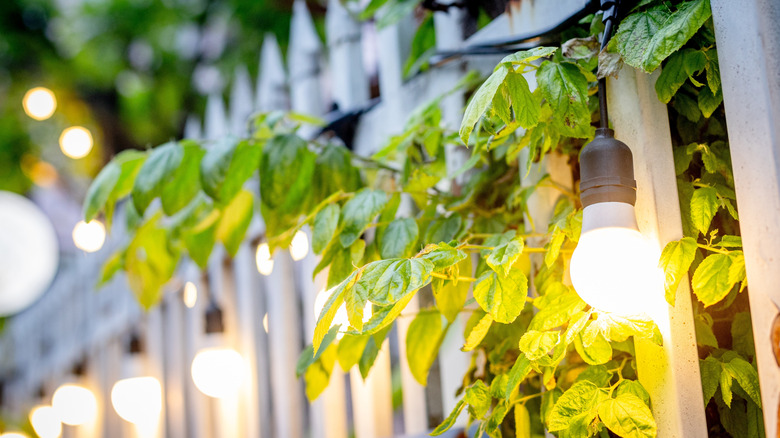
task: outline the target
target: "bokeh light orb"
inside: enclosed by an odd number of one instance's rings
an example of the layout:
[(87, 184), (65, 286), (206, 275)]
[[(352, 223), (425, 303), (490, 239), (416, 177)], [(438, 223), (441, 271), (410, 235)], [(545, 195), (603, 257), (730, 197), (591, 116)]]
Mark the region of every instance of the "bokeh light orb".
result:
[(75, 426), (90, 423), (95, 420), (97, 413), (97, 401), (92, 391), (80, 385), (74, 384), (63, 384), (54, 393), (52, 399), (52, 406), (57, 414), (61, 422), (68, 425)]
[(106, 237), (106, 231), (104, 226), (99, 220), (93, 220), (89, 222), (79, 221), (75, 226), (72, 232), (73, 241), (76, 247), (86, 252), (95, 252), (102, 248)]
[(191, 374), (196, 387), (205, 395), (215, 398), (224, 398), (236, 395), (243, 383), (246, 372), (246, 367), (243, 357), (236, 351), (230, 348), (213, 347), (201, 349), (194, 358), (191, 367)]
[(39, 405), (32, 409), (29, 416), (30, 422), (37, 435), (41, 438), (57, 438), (61, 436), (62, 432), (62, 425), (56, 412), (51, 406)]
[(56, 97), (52, 91), (44, 87), (37, 87), (27, 91), (23, 99), (23, 107), (26, 114), (33, 119), (41, 121), (50, 118), (56, 110), (57, 104)]
[(60, 147), (63, 153), (67, 156), (74, 159), (79, 159), (85, 157), (92, 149), (94, 143), (91, 132), (86, 128), (79, 126), (74, 126), (65, 129), (62, 133), (59, 140)]

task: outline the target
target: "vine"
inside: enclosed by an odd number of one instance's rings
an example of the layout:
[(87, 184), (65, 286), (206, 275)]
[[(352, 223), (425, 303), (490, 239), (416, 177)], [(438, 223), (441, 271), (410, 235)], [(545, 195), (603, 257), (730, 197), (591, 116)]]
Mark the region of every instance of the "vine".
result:
[[(658, 433), (649, 395), (637, 379), (633, 339), (662, 342), (653, 321), (616, 316), (589, 308), (565, 280), (568, 258), (579, 237), (582, 217), (577, 194), (546, 176), (534, 185), (523, 185), (524, 171), (554, 152), (576, 161), (580, 148), (594, 136), (596, 75), (616, 74), (622, 62), (649, 72), (665, 64), (655, 86), (660, 100), (669, 104), (685, 237), (664, 247), (660, 263), (666, 274), (666, 298), (672, 306), (679, 284), (691, 271), (704, 393), (711, 435), (762, 436), (761, 404), (745, 290), (746, 284), (709, 4), (707, 0), (681, 2), (643, 1), (625, 17), (607, 51), (600, 54), (594, 37), (603, 29), (597, 15), (570, 31), (577, 36), (560, 47), (542, 47), (506, 56), (470, 99), (458, 134), (444, 128), (438, 99), (415, 111), (404, 130), (372, 157), (359, 157), (337, 143), (305, 140), (296, 134), (299, 125), (317, 121), (297, 114), (269, 113), (253, 117), (251, 138), (171, 142), (147, 152), (123, 151), (102, 170), (89, 190), (84, 208), (87, 221), (102, 212), (110, 223), (117, 202), (128, 196), (124, 209), (132, 240), (105, 265), (102, 282), (123, 269), (142, 306), (154, 306), (184, 253), (204, 269), (217, 242), (235, 256), (257, 208), (265, 221), (265, 238), (271, 250), (288, 247), (295, 233), (306, 225), (312, 229), (312, 249), (321, 257), (314, 274), (327, 269), (328, 298), (319, 316), (312, 344), (302, 353), (296, 370), (305, 379), (307, 396), (313, 400), (326, 388), (336, 360), (344, 370), (357, 366), (365, 378), (393, 324), (416, 294), (430, 294), (435, 305), (416, 314), (405, 338), (411, 374), (424, 386), (443, 340), (461, 314), (466, 315), (463, 350), (472, 357), (456, 407), (432, 434), (447, 431), (465, 408), (481, 435), (526, 437), (551, 432), (560, 437), (608, 436), (651, 437)], [(550, 224), (533, 224), (528, 209), (528, 198), (541, 186), (554, 187), (560, 192)], [(445, 150), (462, 142), (471, 147), (471, 158), (458, 172), (447, 174)], [(349, 328), (332, 324), (340, 308), (347, 312)], [(246, 184), (258, 171), (259, 191)], [(526, 78), (533, 73), (538, 86), (531, 91)], [(450, 184), (451, 178), (463, 175), (464, 184)], [(540, 254), (540, 266), (530, 263), (533, 254)]]

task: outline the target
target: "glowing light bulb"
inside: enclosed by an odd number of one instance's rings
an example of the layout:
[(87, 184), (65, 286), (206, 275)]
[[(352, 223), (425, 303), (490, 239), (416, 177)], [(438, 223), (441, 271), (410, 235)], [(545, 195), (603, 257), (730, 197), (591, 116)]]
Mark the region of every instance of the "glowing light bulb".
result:
[(57, 101), (52, 91), (43, 87), (37, 87), (27, 91), (23, 99), (23, 107), (26, 114), (33, 119), (41, 121), (50, 118), (53, 114), (57, 106)]
[(80, 249), (86, 252), (93, 252), (97, 251), (103, 246), (106, 235), (106, 231), (104, 226), (99, 220), (93, 220), (87, 223), (83, 221), (79, 221), (73, 229), (72, 236), (75, 246)]
[(5, 432), (7, 433), (0, 434), (0, 438), (30, 438), (25, 434), (17, 432)]
[(294, 261), (299, 261), (306, 257), (309, 251), (309, 243), (307, 234), (303, 230), (298, 230), (295, 234), (291, 242), (290, 247), (290, 254)]
[[(350, 326), (350, 324), (346, 307), (346, 303), (343, 303), (338, 309), (331, 324), (331, 327), (339, 325), (341, 326), (337, 335), (337, 339), (341, 339)], [(318, 319), (324, 307), (331, 295), (336, 290), (336, 286), (330, 290), (322, 289), (315, 298), (314, 307), (314, 317), (315, 321)], [(363, 324), (369, 321), (372, 315), (373, 306), (371, 302), (367, 302), (363, 310)]]
[(65, 129), (62, 133), (59, 140), (60, 147), (63, 153), (67, 156), (74, 159), (82, 158), (90, 152), (93, 146), (93, 139), (90, 131), (83, 127), (79, 126), (74, 126)]
[(80, 385), (74, 384), (63, 384), (54, 393), (52, 399), (52, 406), (61, 422), (65, 424), (75, 426), (93, 422), (97, 414), (97, 402), (93, 393), (88, 389)]
[(58, 416), (54, 409), (50, 406), (40, 405), (33, 408), (30, 413), (29, 418), (31, 424), (36, 434), (41, 438), (57, 438), (61, 436), (62, 430), (62, 426)]
[(162, 388), (159, 380), (153, 377), (145, 376), (143, 377), (133, 377), (120, 380), (115, 383), (111, 392), (111, 399), (114, 409), (120, 417), (129, 422), (141, 426), (156, 425), (162, 410)]
[(183, 291), (183, 302), (187, 308), (193, 308), (197, 301), (198, 294), (197, 287), (191, 282), (186, 282)]
[(648, 307), (656, 295), (663, 292), (663, 272), (658, 266), (660, 250), (641, 235), (638, 229), (633, 206), (623, 202), (603, 202), (587, 206), (583, 211), (583, 226), (578, 245), (572, 256), (570, 268), (571, 280), (576, 291), (583, 300), (597, 310), (616, 313), (626, 316), (647, 314)]
[(196, 354), (191, 366), (191, 374), (196, 387), (205, 395), (215, 398), (225, 398), (235, 395), (241, 387), (246, 373), (246, 367), (243, 357), (236, 351), (230, 348), (215, 347), (202, 349)]
[(266, 276), (270, 275), (273, 271), (274, 262), (271, 256), (270, 249), (267, 243), (262, 243), (258, 245), (256, 252), (256, 265), (258, 270), (261, 274)]

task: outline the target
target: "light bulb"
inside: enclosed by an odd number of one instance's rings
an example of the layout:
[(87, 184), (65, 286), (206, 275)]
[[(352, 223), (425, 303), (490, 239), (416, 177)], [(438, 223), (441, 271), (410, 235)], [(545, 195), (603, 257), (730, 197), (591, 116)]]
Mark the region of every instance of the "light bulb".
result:
[(183, 291), (183, 302), (187, 308), (193, 308), (197, 301), (198, 293), (197, 288), (193, 283), (188, 281), (185, 284)]
[(62, 133), (59, 140), (60, 147), (63, 153), (67, 156), (74, 159), (82, 158), (90, 152), (93, 146), (93, 139), (90, 131), (83, 127), (79, 126), (74, 126), (65, 129)]
[[(342, 303), (336, 312), (330, 327), (339, 325), (341, 326), (337, 335), (337, 339), (341, 339), (350, 326), (350, 324), (346, 307), (346, 303)], [(315, 321), (318, 320), (319, 316), (332, 293), (336, 291), (336, 286), (330, 290), (322, 289), (315, 298), (314, 307), (314, 317)], [(367, 301), (363, 310), (363, 324), (369, 321), (372, 315), (373, 308), (372, 303)]]
[(627, 316), (646, 314), (655, 294), (663, 293), (663, 273), (658, 266), (660, 250), (641, 235), (638, 229), (633, 205), (621, 202), (602, 202), (587, 206), (583, 211), (582, 231), (578, 245), (571, 258), (570, 271), (572, 283), (576, 291), (583, 300), (595, 309)]
[(196, 387), (205, 395), (215, 398), (225, 398), (236, 394), (241, 387), (246, 373), (246, 367), (243, 357), (236, 351), (230, 348), (213, 347), (201, 349), (194, 358), (191, 367), (191, 374)]
[(52, 399), (52, 405), (61, 422), (65, 424), (75, 426), (90, 423), (96, 418), (97, 412), (97, 402), (93, 393), (88, 389), (80, 385), (74, 384), (63, 384), (54, 393)]
[(94, 252), (99, 250), (103, 245), (106, 235), (106, 231), (104, 226), (99, 220), (93, 220), (87, 223), (83, 221), (79, 221), (74, 228), (72, 234), (73, 240), (76, 247), (86, 252)]
[(273, 272), (274, 262), (271, 256), (269, 245), (266, 243), (262, 243), (258, 245), (256, 252), (256, 265), (259, 272), (263, 275), (268, 276)]
[(301, 260), (306, 257), (309, 251), (309, 243), (307, 234), (303, 230), (298, 230), (295, 234), (291, 242), (290, 247), (290, 253), (293, 260), (297, 261)]
[(0, 438), (27, 438), (29, 437), (25, 434), (18, 432), (6, 432), (1, 434), (0, 433)]
[(129, 422), (141, 426), (157, 424), (162, 407), (162, 388), (159, 380), (153, 377), (144, 376), (142, 377), (133, 377), (120, 380), (115, 383), (111, 392), (111, 399), (114, 409), (120, 417)]
[(30, 117), (36, 120), (45, 120), (52, 116), (56, 108), (57, 104), (56, 99), (52, 91), (43, 87), (37, 87), (27, 91), (23, 99), (23, 107), (26, 114)]
[(51, 406), (39, 405), (32, 409), (29, 416), (30, 422), (36, 434), (41, 438), (57, 438), (61, 436), (62, 430), (62, 426), (59, 418), (55, 410)]

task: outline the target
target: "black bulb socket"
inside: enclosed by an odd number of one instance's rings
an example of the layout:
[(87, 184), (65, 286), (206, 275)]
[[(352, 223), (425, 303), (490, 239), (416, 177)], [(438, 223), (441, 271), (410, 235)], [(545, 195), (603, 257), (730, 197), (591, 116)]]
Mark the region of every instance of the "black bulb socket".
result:
[(580, 196), (583, 207), (604, 202), (621, 202), (635, 205), (637, 184), (634, 179), (633, 160), (630, 148), (624, 143), (614, 138), (614, 132), (610, 129), (598, 128), (594, 139), (583, 148), (580, 154)]

